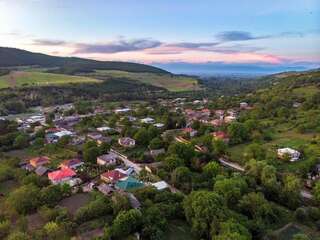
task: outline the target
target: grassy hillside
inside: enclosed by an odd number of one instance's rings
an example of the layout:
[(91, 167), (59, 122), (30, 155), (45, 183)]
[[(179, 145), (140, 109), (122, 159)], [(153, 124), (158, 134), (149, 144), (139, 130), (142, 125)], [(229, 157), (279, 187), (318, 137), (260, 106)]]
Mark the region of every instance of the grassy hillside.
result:
[(40, 86), (55, 85), (59, 85), (73, 83), (97, 83), (102, 81), (95, 79), (87, 77), (75, 76), (59, 74), (55, 74), (42, 72), (33, 72), (17, 71), (13, 71), (6, 75), (0, 76), (0, 88), (16, 87), (29, 86)]
[[(261, 89), (253, 93), (246, 96), (244, 100), (250, 103), (254, 108), (246, 116), (242, 116), (244, 120), (253, 119), (257, 127), (260, 126), (262, 130), (256, 132), (255, 139), (256, 143), (258, 142), (260, 147), (267, 153), (266, 156), (272, 156), (278, 148), (284, 147), (288, 147), (296, 149), (303, 153), (301, 160), (293, 163), (289, 162), (275, 161), (274, 165), (279, 170), (283, 172), (287, 171), (304, 174), (315, 164), (314, 161), (320, 157), (319, 139), (320, 129), (319, 125), (320, 121), (320, 70), (296, 73), (286, 73), (270, 76), (261, 80), (269, 82), (269, 87)], [(237, 145), (232, 146), (228, 151), (231, 159), (243, 165), (248, 161), (248, 155), (252, 141), (248, 141)], [(260, 134), (267, 136), (262, 138)]]
[(47, 55), (39, 53), (35, 53), (23, 50), (12, 48), (6, 48), (0, 47), (0, 68), (6, 67), (27, 66), (54, 67), (60, 67), (54, 71), (57, 73), (64, 73), (71, 74), (77, 72), (87, 72), (96, 69), (113, 70), (117, 70), (133, 72), (141, 72), (164, 73), (169, 73), (166, 71), (149, 65), (126, 62), (106, 61), (98, 61), (94, 60), (71, 57), (59, 57)]
[(182, 91), (199, 90), (200, 88), (196, 79), (191, 77), (184, 76), (180, 76), (168, 74), (143, 73), (137, 73), (121, 71), (98, 70), (94, 73), (86, 74), (86, 76), (93, 77), (98, 77), (96, 78), (102, 77), (106, 79), (125, 79), (137, 81), (148, 84), (158, 87), (164, 88), (170, 91)]

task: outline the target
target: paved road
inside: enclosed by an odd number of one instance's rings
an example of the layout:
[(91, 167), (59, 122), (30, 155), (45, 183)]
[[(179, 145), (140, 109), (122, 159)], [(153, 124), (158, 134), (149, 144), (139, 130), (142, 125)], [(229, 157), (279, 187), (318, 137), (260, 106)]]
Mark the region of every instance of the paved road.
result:
[(222, 158), (219, 158), (218, 160), (221, 164), (225, 166), (233, 169), (237, 171), (243, 172), (246, 170), (238, 164), (230, 161), (226, 159)]
[(110, 153), (111, 152), (117, 155), (118, 157), (118, 158), (122, 160), (126, 166), (131, 167), (139, 174), (142, 169), (142, 167), (141, 167), (137, 164), (131, 161), (127, 158), (128, 157), (124, 155), (113, 149), (110, 149)]

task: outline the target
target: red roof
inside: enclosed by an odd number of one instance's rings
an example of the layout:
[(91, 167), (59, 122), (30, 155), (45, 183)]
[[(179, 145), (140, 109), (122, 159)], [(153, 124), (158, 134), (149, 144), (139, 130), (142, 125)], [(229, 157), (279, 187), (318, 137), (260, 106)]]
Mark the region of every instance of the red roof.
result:
[(221, 131), (216, 131), (218, 132), (213, 132), (212, 135), (216, 138), (220, 139), (224, 139), (228, 138), (228, 136), (225, 132)]
[(48, 128), (47, 130), (46, 128), (46, 133), (54, 133), (58, 132), (62, 130), (61, 128)]
[(190, 128), (184, 128), (183, 131), (189, 133), (194, 132), (192, 131), (196, 131), (194, 129)]
[(47, 164), (49, 162), (49, 158), (45, 156), (39, 156), (41, 157), (36, 157), (32, 159), (29, 160), (31, 161), (29, 161), (32, 166), (37, 167), (37, 166)]
[(65, 169), (55, 171), (50, 173), (48, 173), (48, 178), (53, 181), (58, 181), (63, 179), (66, 178), (75, 176), (76, 174), (72, 169), (68, 168), (63, 168)]
[(111, 170), (113, 171), (104, 172), (106, 173), (101, 174), (102, 177), (110, 179), (112, 181), (117, 181), (127, 176), (127, 175), (116, 170)]
[(66, 160), (63, 161), (60, 165), (61, 168), (66, 168), (71, 167), (78, 164), (82, 163), (83, 162), (79, 159), (75, 158), (74, 159)]

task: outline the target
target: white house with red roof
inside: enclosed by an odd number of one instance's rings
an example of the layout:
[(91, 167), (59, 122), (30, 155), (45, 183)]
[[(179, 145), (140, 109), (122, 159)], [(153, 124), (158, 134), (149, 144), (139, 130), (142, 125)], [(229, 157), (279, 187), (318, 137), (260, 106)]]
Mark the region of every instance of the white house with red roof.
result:
[(52, 184), (58, 184), (65, 183), (73, 178), (76, 174), (72, 169), (68, 168), (63, 168), (65, 169), (58, 170), (48, 173), (48, 177)]
[(127, 177), (127, 175), (122, 172), (121, 172), (117, 170), (110, 170), (112, 171), (108, 171), (100, 175), (101, 179), (102, 180), (106, 182), (116, 182), (121, 179)]

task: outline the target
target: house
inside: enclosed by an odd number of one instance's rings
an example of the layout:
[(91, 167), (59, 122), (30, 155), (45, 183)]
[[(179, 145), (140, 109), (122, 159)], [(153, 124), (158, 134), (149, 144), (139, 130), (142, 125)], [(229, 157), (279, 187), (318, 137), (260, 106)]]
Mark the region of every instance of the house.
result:
[(97, 157), (97, 164), (102, 166), (107, 165), (105, 166), (115, 165), (117, 162), (117, 155), (111, 152), (110, 153), (103, 155)]
[(129, 167), (129, 168), (125, 170), (121, 168), (118, 168), (114, 169), (128, 176), (134, 173), (135, 171), (136, 170), (132, 167)]
[(49, 169), (47, 167), (43, 166), (40, 166), (35, 169), (35, 173), (39, 176), (41, 176), (45, 175), (48, 171)]
[(182, 129), (183, 133), (189, 134), (190, 137), (193, 137), (197, 135), (198, 131), (193, 129), (189, 127), (190, 128), (186, 128)]
[(224, 115), (224, 112), (226, 111), (222, 110), (215, 110), (215, 114), (218, 118), (222, 119)]
[(168, 188), (170, 186), (164, 181), (160, 181), (158, 182), (150, 184), (156, 188), (156, 189), (160, 191)]
[(89, 192), (93, 191), (96, 185), (96, 183), (94, 182), (90, 182), (86, 184), (82, 187), (82, 191), (85, 192)]
[(63, 131), (60, 131), (52, 134), (55, 136), (59, 139), (66, 136), (71, 136), (74, 134), (70, 131), (66, 130), (61, 130)]
[(89, 138), (96, 141), (102, 137), (102, 134), (97, 132), (91, 132), (93, 133), (88, 133), (87, 136)]
[(165, 153), (165, 149), (163, 148), (159, 149), (151, 149), (150, 152), (151, 156), (154, 157), (159, 156), (157, 155), (164, 154)]
[(95, 129), (99, 132), (105, 132), (113, 130), (112, 128), (105, 126), (106, 127), (101, 127)]
[(221, 131), (216, 131), (218, 132), (213, 132), (212, 135), (215, 140), (221, 140), (226, 143), (228, 143), (230, 139), (229, 138), (229, 137), (225, 132)]
[(127, 117), (130, 122), (133, 122), (137, 120), (137, 118), (132, 116), (129, 116)]
[(119, 180), (116, 184), (115, 187), (118, 189), (125, 191), (129, 191), (135, 189), (140, 188), (144, 186), (144, 183), (130, 176)]
[(135, 145), (135, 140), (131, 138), (127, 137), (122, 137), (124, 138), (119, 138), (118, 141), (119, 145), (123, 146), (124, 147), (134, 147)]
[(241, 102), (240, 105), (240, 109), (247, 109), (249, 105), (247, 105), (249, 104), (245, 102)]
[(114, 192), (114, 190), (110, 185), (103, 183), (101, 184), (97, 187), (98, 190), (105, 195), (109, 195)]
[(48, 173), (48, 177), (50, 181), (54, 184), (59, 184), (68, 182), (71, 179), (75, 176), (76, 176), (76, 174), (73, 170), (69, 168), (64, 168), (66, 169), (63, 169), (55, 171)]
[(209, 109), (205, 108), (201, 110), (202, 115), (209, 116), (211, 115), (211, 111)]
[(230, 123), (236, 120), (236, 117), (234, 116), (227, 116), (224, 118), (224, 122), (226, 123)]
[(121, 108), (119, 109), (115, 109), (114, 112), (118, 114), (121, 114), (126, 113), (131, 111), (131, 109), (129, 108)]
[(165, 125), (162, 123), (155, 123), (154, 126), (158, 128), (163, 128)]
[(299, 108), (301, 105), (302, 104), (298, 102), (294, 102), (293, 105), (294, 108)]
[(140, 122), (147, 124), (152, 124), (156, 121), (152, 118), (148, 117), (140, 120), (142, 121)]
[(104, 137), (104, 136), (100, 138), (96, 140), (96, 141), (99, 146), (104, 143), (110, 144), (112, 141), (112, 137)]
[(223, 125), (224, 123), (224, 121), (220, 119), (215, 119), (211, 121), (210, 120), (210, 124), (215, 127), (218, 127)]
[(101, 180), (105, 181), (106, 182), (117, 182), (117, 181), (126, 177), (127, 177), (127, 175), (117, 170), (112, 170), (108, 171), (100, 175)]
[(31, 165), (35, 168), (39, 167), (40, 166), (45, 165), (49, 163), (49, 158), (45, 156), (41, 156), (39, 157), (34, 158), (30, 160), (29, 159), (30, 165)]
[(65, 160), (59, 165), (61, 169), (69, 168), (71, 169), (75, 169), (83, 165), (85, 163), (83, 162), (79, 159), (78, 158), (74, 158), (74, 159)]
[(300, 156), (301, 155), (299, 151), (289, 148), (282, 148), (277, 150), (277, 154), (280, 159), (283, 159), (287, 157), (287, 156), (289, 157), (291, 162), (293, 162), (299, 160)]

